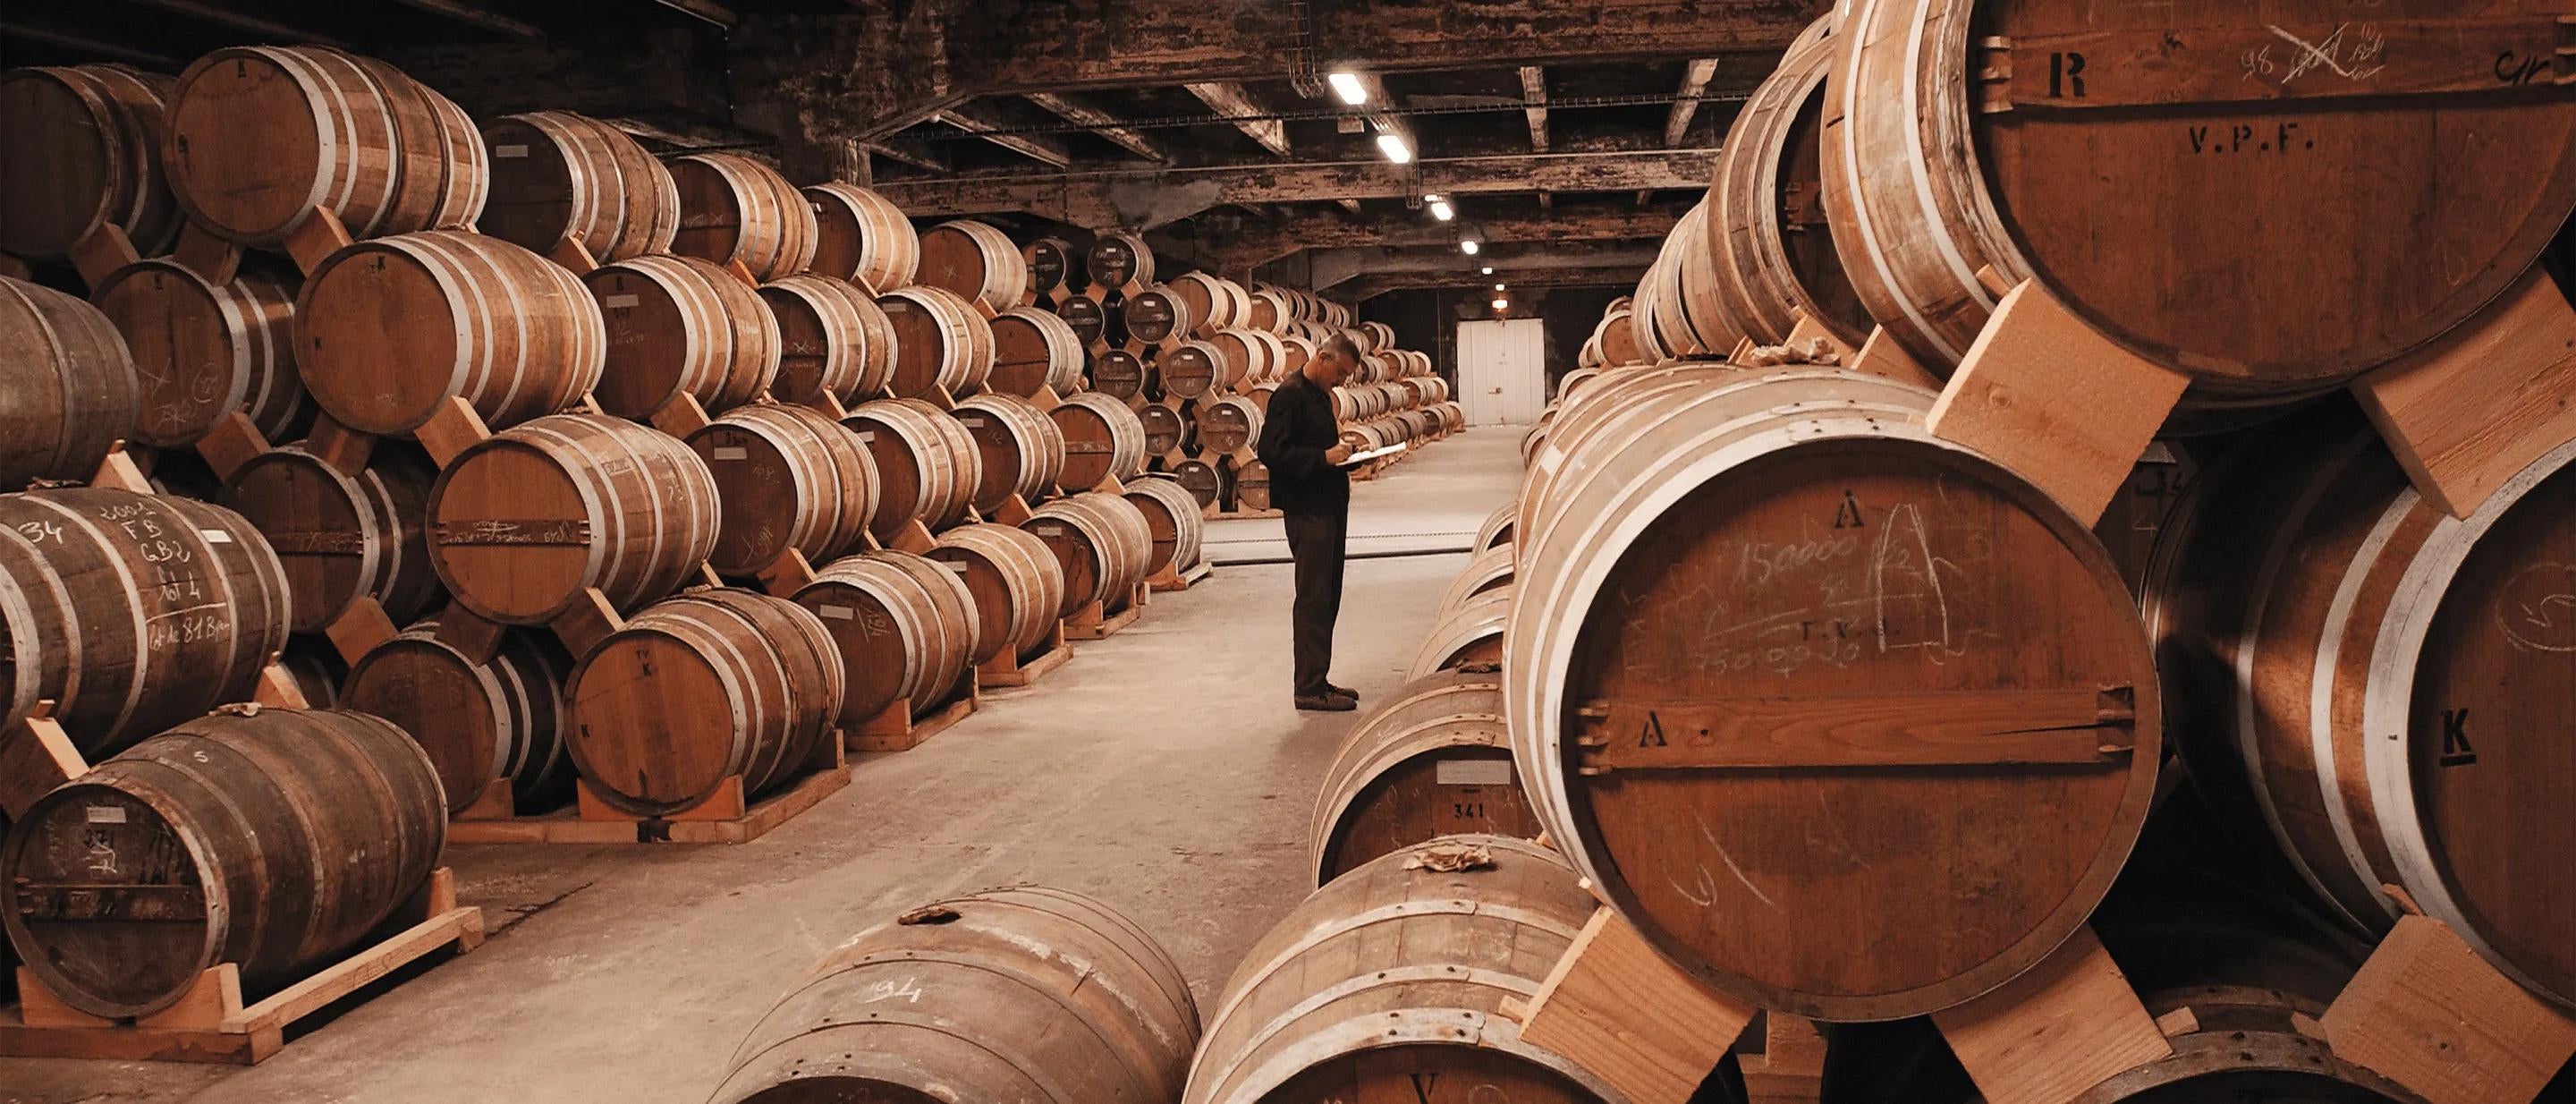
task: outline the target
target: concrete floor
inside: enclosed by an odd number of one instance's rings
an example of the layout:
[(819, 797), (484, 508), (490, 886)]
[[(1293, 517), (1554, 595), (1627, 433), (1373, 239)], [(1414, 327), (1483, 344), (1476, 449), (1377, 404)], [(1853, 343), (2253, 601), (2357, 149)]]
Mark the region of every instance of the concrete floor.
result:
[[(453, 847), (464, 901), (485, 907), (494, 939), (342, 1013), (253, 1070), (104, 1062), (0, 1060), (0, 1103), (49, 1104), (101, 1101), (304, 1102), (698, 1102), (714, 1089), (739, 1039), (821, 954), (865, 926), (948, 893), (1017, 882), (1043, 882), (1099, 896), (1162, 940), (1207, 1006), (1251, 943), (1308, 892), (1307, 825), (1321, 772), (1354, 714), (1298, 714), (1288, 704), (1289, 569), (1283, 565), (1231, 566), (1188, 593), (1156, 596), (1138, 625), (1108, 641), (1077, 646), (1075, 660), (1033, 687), (989, 695), (980, 713), (912, 751), (860, 759), (852, 786), (757, 842), (737, 847)], [(1492, 428), (1437, 443), (1354, 493), (1353, 550), (1460, 547), (1518, 482), (1518, 429)], [(1432, 623), (1437, 598), (1466, 560), (1462, 553), (1354, 560), (1348, 573), (1336, 678), (1372, 696), (1394, 689)], [(1276, 521), (1222, 522), (1210, 536), (1226, 559), (1284, 555)]]

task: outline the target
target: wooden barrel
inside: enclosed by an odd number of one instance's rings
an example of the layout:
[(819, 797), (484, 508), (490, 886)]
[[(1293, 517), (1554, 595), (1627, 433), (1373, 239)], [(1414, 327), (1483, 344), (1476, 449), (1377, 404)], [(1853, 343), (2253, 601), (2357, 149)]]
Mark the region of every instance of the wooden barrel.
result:
[(1240, 326), (1249, 312), (1249, 299), (1239, 285), (1207, 273), (1192, 272), (1179, 275), (1168, 282), (1170, 291), (1183, 307), (1185, 317), (1192, 323), (1184, 332), (1207, 336), (1222, 330)]
[(796, 604), (815, 615), (837, 648), (845, 690), (837, 699), (839, 724), (854, 729), (894, 706), (916, 715), (943, 702), (964, 678), (979, 647), (980, 613), (966, 583), (946, 565), (909, 552), (886, 550), (861, 553), (828, 564), (795, 597)]
[(1192, 340), (1158, 351), (1153, 358), (1153, 365), (1163, 396), (1174, 401), (1192, 400), (1225, 390), (1233, 376), (1235, 366), (1218, 347), (1209, 342)]
[[(2309, 0), (2251, 12), (2210, 2), (2080, 12), (1951, 0), (1855, 11), (1845, 33), (1853, 45), (1831, 76), (1824, 155), (1827, 213), (1861, 300), (1915, 359), (1937, 370), (1959, 363), (1998, 302), (1977, 276), (1989, 266), (2009, 285), (2034, 277), (2072, 311), (2134, 350), (2192, 378), (2195, 400), (2276, 403), (2326, 389), (2452, 329), (2517, 281), (2576, 207), (2576, 102), (2565, 85), (2515, 72), (2517, 58), (2551, 55), (2557, 9), (2532, 1), (2461, 7), (2420, 0), (2375, 8), (2371, 25), (2346, 27), (2346, 5)], [(2457, 76), (2414, 80), (2386, 63), (2408, 57)], [(1981, 76), (1999, 67), (2026, 75), (2007, 88)], [(2443, 264), (2389, 266), (2389, 256), (2444, 257)], [(2367, 188), (2319, 188), (2359, 176), (2386, 182)]]
[(1060, 238), (1049, 237), (1032, 240), (1020, 250), (1028, 276), (1024, 301), (1045, 302), (1067, 291), (1073, 278), (1074, 255), (1069, 243)]
[(220, 704), (248, 699), (266, 659), (285, 644), (291, 600), (277, 555), (249, 522), (226, 509), (186, 500), (86, 487), (0, 495), (0, 669), (8, 697), (0, 702), (0, 728), (25, 716), (42, 699), (58, 702), (54, 714), (75, 744), (93, 761)]
[(1147, 452), (1143, 424), (1137, 413), (1124, 403), (1097, 391), (1073, 395), (1049, 413), (1066, 440), (1067, 462), (1058, 484), (1068, 491), (1088, 490), (1113, 477), (1122, 480), (1142, 473)]
[(363, 713), (245, 708), (241, 712), (199, 717), (137, 745), (41, 798), (13, 827), (0, 854), (0, 881), (11, 897), (1, 919), (33, 975), (68, 1006), (108, 1019), (143, 1016), (172, 1006), (218, 963), (237, 964), (245, 999), (264, 997), (345, 954), (425, 884), (444, 849), (446, 816), (439, 780), (422, 752), (391, 723)]
[(779, 361), (768, 393), (782, 401), (817, 406), (826, 395), (844, 404), (882, 393), (893, 372), (895, 353), (892, 323), (875, 301), (849, 282), (811, 274), (786, 277), (759, 288), (758, 296), (774, 318), (779, 338)]
[(2576, 672), (2576, 624), (2564, 615), (2576, 586), (2565, 550), (2576, 529), (2576, 445), (2561, 447), (2506, 482), (2471, 516), (2457, 520), (2419, 497), (2375, 433), (2348, 410), (2328, 409), (2264, 430), (2203, 471), (2171, 520), (2149, 574), (2149, 615), (2182, 752), (2236, 824), (2269, 828), (2302, 878), (2345, 921), (2376, 934), (2401, 914), (2381, 886), (2395, 884), (2507, 975), (2564, 1006), (2576, 1002), (2576, 887), (2531, 878), (2576, 846), (2576, 829), (2555, 813), (2576, 791), (2561, 733), (2572, 708), (2562, 688)]
[(976, 437), (946, 411), (919, 399), (873, 400), (854, 409), (843, 421), (873, 458), (878, 476), (879, 495), (870, 529), (880, 540), (890, 541), (915, 519), (934, 532), (962, 521), (983, 479)]
[(1819, 20), (1793, 43), (1779, 68), (1740, 110), (1722, 146), (1702, 225), (1714, 260), (1712, 291), (1727, 327), (1763, 346), (1786, 342), (1800, 312), (1824, 326), (1846, 345), (1858, 349), (1875, 325), (1852, 289), (1825, 219), (1821, 178), (1821, 145), (1827, 74), (1844, 49), (1844, 37), (1832, 34), (1834, 16)]
[(37, 479), (86, 479), (95, 473), (111, 446), (134, 431), (139, 419), (139, 387), (134, 362), (109, 316), (84, 301), (35, 284), (0, 276), (0, 347), (12, 351), (0, 360), (0, 424), (11, 428), (0, 436), (0, 490), (20, 488)]
[(1419, 678), (1457, 667), (1501, 662), (1505, 625), (1511, 613), (1513, 588), (1506, 586), (1476, 596), (1447, 611), (1417, 652), (1410, 669), (1410, 677)]
[(815, 262), (819, 241), (818, 221), (811, 202), (772, 167), (745, 155), (725, 152), (683, 154), (667, 161), (680, 200), (682, 215), (671, 251), (722, 265), (740, 262), (756, 282), (768, 282), (806, 271)]
[(1217, 464), (1205, 459), (1187, 458), (1170, 465), (1170, 474), (1201, 508), (1216, 506), (1224, 491), (1224, 477)]
[(569, 414), (537, 419), (469, 447), (439, 475), (429, 505), (431, 558), (440, 578), (465, 608), (497, 624), (546, 625), (582, 602), (585, 589), (596, 588), (619, 610), (630, 609), (668, 594), (706, 562), (718, 537), (719, 507), (715, 482), (706, 465), (681, 442), (649, 427), (603, 415)]
[(260, 276), (243, 276), (218, 287), (170, 260), (145, 260), (107, 275), (91, 298), (121, 334), (135, 367), (141, 409), (131, 440), (156, 447), (192, 446), (234, 411), (245, 412), (267, 440), (292, 440), (309, 427), (314, 408), (295, 369), (290, 338), (295, 296), (289, 289)]
[(991, 323), (968, 301), (938, 287), (910, 286), (883, 294), (877, 302), (892, 323), (895, 339), (896, 361), (887, 389), (898, 398), (924, 398), (937, 388), (944, 388), (954, 398), (982, 389), (994, 365), (995, 335)]
[(943, 533), (926, 556), (953, 570), (969, 592), (978, 619), (977, 644), (970, 661), (979, 665), (1007, 653), (1019, 659), (1031, 659), (1057, 629), (1065, 603), (1063, 569), (1042, 540), (1011, 525), (980, 523), (960, 526)]
[(991, 224), (973, 220), (950, 220), (921, 233), (918, 284), (942, 288), (972, 302), (979, 302), (995, 313), (1018, 307), (1030, 286), (1027, 263), (1009, 237)]
[(1149, 403), (1135, 410), (1143, 430), (1144, 450), (1150, 456), (1161, 458), (1182, 448), (1190, 430), (1189, 421), (1176, 406), (1167, 403)]
[(1004, 310), (990, 321), (994, 342), (994, 363), (985, 385), (996, 393), (1034, 399), (1046, 388), (1060, 396), (1074, 392), (1080, 386), (1085, 360), (1084, 344), (1068, 323), (1054, 314), (1036, 307), (1016, 307)]
[(1148, 345), (1157, 345), (1190, 332), (1193, 322), (1187, 304), (1169, 286), (1155, 285), (1140, 289), (1118, 300), (1116, 311), (1127, 340)]
[(1188, 570), (1202, 562), (1205, 534), (1204, 506), (1175, 478), (1159, 474), (1146, 476), (1127, 485), (1123, 496), (1143, 514), (1152, 537), (1151, 551), (1145, 566), (1145, 573), (1152, 576), (1168, 569)]
[(1636, 325), (1653, 333), (1639, 335), (1639, 345), (1660, 350), (1659, 358), (1669, 356), (1726, 355), (1745, 338), (1728, 316), (1719, 297), (1716, 259), (1709, 249), (1708, 203), (1704, 200), (1685, 215), (1666, 240), (1659, 258), (1639, 287), (1636, 299)]
[(1231, 488), (1238, 509), (1250, 511), (1265, 511), (1271, 508), (1269, 474), (1266, 464), (1256, 460), (1244, 463), (1232, 469)]
[(664, 815), (690, 809), (719, 794), (727, 778), (739, 778), (744, 799), (754, 799), (797, 777), (814, 760), (821, 741), (839, 738), (834, 728), (844, 690), (841, 660), (826, 628), (796, 603), (747, 590), (715, 588), (654, 603), (582, 658), (567, 681), (569, 752), (593, 795), (612, 807), (640, 816)]
[(1277, 334), (1290, 319), (1290, 308), (1285, 298), (1278, 290), (1266, 285), (1259, 285), (1250, 289), (1250, 307), (1243, 324), (1249, 328)]
[(1479, 548), (1466, 567), (1443, 595), (1439, 608), (1444, 617), (1460, 609), (1471, 599), (1500, 590), (1507, 590), (1514, 578), (1515, 556), (1507, 541), (1489, 546), (1481, 533), (1478, 539)]
[(1313, 817), (1310, 844), (1319, 887), (1382, 856), (1420, 846), (1445, 835), (1482, 834), (1534, 839), (1540, 827), (1517, 783), (1505, 724), (1499, 670), (1490, 664), (1439, 672), (1406, 683), (1349, 730), (1327, 770)]
[(1087, 381), (1092, 390), (1122, 403), (1141, 400), (1147, 380), (1147, 366), (1135, 355), (1123, 350), (1103, 350), (1092, 357), (1087, 372)]
[(213, 51), (187, 67), (169, 96), (162, 156), (176, 200), (194, 221), (226, 238), (256, 246), (277, 246), (321, 209), (330, 211), (356, 238), (472, 226), (486, 200), (490, 171), (478, 133), (454, 104), (381, 62), (325, 47), (243, 46)]
[(1391, 326), (1383, 322), (1373, 320), (1359, 323), (1354, 328), (1361, 333), (1367, 335), (1367, 342), (1363, 351), (1372, 353), (1390, 350), (1396, 347), (1397, 339)]
[(1614, 308), (1606, 314), (1596, 334), (1604, 366), (1622, 366), (1644, 362), (1644, 358), (1638, 344), (1633, 321), (1634, 309), (1633, 305)]
[(818, 564), (854, 550), (868, 532), (879, 502), (879, 476), (870, 452), (854, 433), (824, 413), (800, 406), (762, 402), (734, 410), (689, 433), (684, 442), (711, 473), (720, 507), (720, 525), (707, 563), (723, 576), (758, 576), (793, 551)]
[(1055, 555), (1067, 581), (1064, 616), (1097, 602), (1105, 612), (1115, 613), (1131, 602), (1134, 589), (1144, 580), (1153, 551), (1153, 532), (1142, 510), (1119, 495), (1097, 492), (1075, 493), (1037, 508), (1021, 527), (1042, 539)]
[(575, 773), (564, 739), (565, 681), (573, 660), (551, 633), (509, 631), (491, 662), (479, 664), (437, 638), (438, 621), (425, 620), (371, 649), (349, 669), (342, 705), (392, 722), (422, 748), (441, 781), (449, 816), (466, 812), (498, 785), (506, 786), (515, 812), (523, 815), (559, 807), (571, 799)]
[(1092, 286), (1107, 289), (1123, 289), (1154, 283), (1154, 256), (1140, 236), (1126, 233), (1111, 233), (1098, 236), (1084, 254), (1085, 270)]
[(395, 624), (409, 623), (444, 597), (429, 560), (425, 526), (426, 506), (437, 472), (426, 455), (406, 442), (380, 441), (364, 470), (352, 477), (296, 444), (275, 448), (241, 465), (224, 485), (217, 501), (257, 527), (279, 557), (291, 600), (290, 628), (299, 632), (324, 632), (362, 599), (374, 599)]
[(1102, 339), (1107, 321), (1105, 311), (1100, 301), (1085, 296), (1075, 295), (1051, 304), (1043, 304), (1068, 323), (1087, 350)]
[(1273, 382), (1277, 377), (1279, 359), (1285, 351), (1272, 336), (1240, 327), (1216, 331), (1207, 342), (1218, 351), (1223, 371), (1213, 389), (1220, 391), (1230, 391), (1251, 382)]
[(981, 477), (970, 500), (976, 510), (989, 515), (1000, 509), (1014, 494), (1025, 503), (1035, 503), (1055, 493), (1067, 459), (1065, 438), (1054, 422), (1025, 399), (989, 394), (963, 400), (952, 414), (975, 441)]
[[(714, 1104), (780, 1103), (803, 1099), (1012, 1101), (1046, 1104), (1173, 1101), (1180, 1093), (1200, 1024), (1196, 1007), (1179, 967), (1142, 929), (1096, 900), (1061, 890), (1019, 885), (939, 901), (862, 933), (822, 961), (803, 984), (765, 1016), (746, 1039), (713, 1099)], [(912, 995), (899, 1010), (882, 1003), (889, 992)]]
[(340, 709), (341, 689), (348, 667), (325, 638), (299, 635), (290, 637), (287, 646), (276, 659), (276, 666), (295, 687), (309, 709)]
[(920, 240), (909, 219), (892, 202), (872, 190), (843, 182), (829, 182), (803, 188), (803, 198), (818, 223), (818, 242), (810, 267), (815, 273), (853, 282), (877, 296), (914, 283), (921, 259)]
[(595, 262), (606, 263), (670, 250), (681, 220), (681, 207), (676, 184), (668, 170), (625, 133), (603, 122), (570, 112), (542, 111), (503, 117), (483, 127), (482, 136), (492, 169), (491, 197), (477, 226), (482, 232), (549, 256), (570, 241), (579, 241)]
[[(1831, 1021), (1884, 1019), (1935, 1011), (1990, 990), (2054, 950), (2092, 909), (2127, 855), (2151, 798), (2162, 734), (2152, 659), (2131, 599), (2099, 541), (2041, 492), (1921, 425), (1936, 396), (1916, 387), (1844, 372), (1678, 369), (1684, 384), (1645, 402), (1587, 391), (1590, 432), (1574, 426), (1516, 534), (1519, 561), (1505, 655), (1507, 706), (1521, 778), (1553, 840), (1650, 942), (1716, 987), (1767, 1007)], [(1719, 670), (1749, 681), (1730, 694)]]
[(1234, 454), (1253, 447), (1261, 435), (1263, 411), (1252, 399), (1239, 396), (1228, 396), (1203, 402), (1198, 409), (1195, 417), (1199, 446), (1211, 453)]
[(1301, 372), (1314, 358), (1318, 351), (1317, 344), (1312, 340), (1301, 335), (1285, 335), (1280, 338), (1282, 355), (1276, 379), (1282, 381)]
[(0, 251), (32, 259), (64, 258), (81, 240), (112, 224), (125, 232), (144, 256), (164, 252), (178, 233), (182, 217), (163, 170), (161, 146), (167, 96), (176, 84), (171, 78), (115, 65), (16, 68), (0, 74), (0, 133), (9, 134), (21, 154), (0, 165)]
[(1253, 404), (1254, 408), (1266, 414), (1268, 402), (1277, 389), (1277, 385), (1257, 385), (1244, 390), (1242, 397)]
[(1535, 998), (1549, 969), (1577, 937), (1596, 906), (1573, 870), (1543, 846), (1498, 836), (1454, 836), (1372, 860), (1309, 896), (1254, 946), (1227, 984), (1209, 1021), (1183, 1104), (1324, 1104), (1328, 1101), (1395, 1100), (1435, 1084), (1489, 1088), (1491, 1093), (1458, 1092), (1459, 1101), (1491, 1099), (1536, 1104), (1624, 1104), (1626, 1098), (1562, 1056), (1523, 1041), (1508, 1006)]
[(452, 397), (464, 397), (491, 427), (500, 428), (565, 409), (599, 385), (609, 345), (598, 305), (576, 276), (541, 257), (498, 239), (453, 231), (431, 231), (356, 243), (329, 256), (303, 285), (295, 308), (293, 356), (307, 388), (324, 411), (349, 428), (386, 435), (408, 434), (427, 422)]
[(608, 344), (605, 367), (593, 394), (603, 410), (627, 418), (646, 419), (684, 395), (694, 396), (710, 414), (751, 402), (770, 388), (782, 369), (783, 327), (763, 297), (729, 271), (701, 258), (654, 254), (602, 266), (582, 277), (604, 322)]

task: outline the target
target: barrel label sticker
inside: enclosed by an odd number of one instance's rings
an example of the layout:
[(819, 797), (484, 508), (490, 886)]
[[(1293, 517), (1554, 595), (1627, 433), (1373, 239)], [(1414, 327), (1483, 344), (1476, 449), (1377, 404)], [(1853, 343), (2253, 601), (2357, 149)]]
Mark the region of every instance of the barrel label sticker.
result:
[(1050, 523), (1032, 526), (1031, 531), (1044, 536), (1063, 537), (1067, 529), (1061, 524)]
[(960, 575), (966, 574), (970, 568), (965, 562), (945, 561), (937, 561), (950, 572)]
[(978, 417), (962, 417), (958, 419), (962, 424), (971, 428), (984, 428), (987, 424), (985, 419)]
[(1446, 786), (1505, 786), (1513, 783), (1513, 764), (1510, 759), (1443, 759), (1435, 764), (1435, 783)]
[(99, 824), (122, 825), (128, 822), (127, 811), (122, 807), (93, 805), (85, 808), (85, 822), (89, 824)]
[(497, 158), (510, 159), (529, 157), (530, 147), (523, 144), (505, 144), (494, 147), (493, 156)]
[(858, 440), (864, 443), (871, 443), (875, 440), (876, 434), (872, 431), (861, 431), (855, 434)]
[(713, 449), (713, 459), (719, 461), (740, 461), (748, 459), (748, 447), (736, 446), (720, 446)]
[(613, 294), (606, 297), (605, 306), (609, 309), (624, 309), (636, 307), (640, 304), (640, 296), (635, 294)]
[(818, 611), (821, 617), (837, 620), (853, 620), (857, 613), (854, 607), (826, 604), (820, 607)]
[(200, 529), (200, 535), (208, 544), (226, 544), (234, 542), (232, 537), (227, 531), (211, 529)]

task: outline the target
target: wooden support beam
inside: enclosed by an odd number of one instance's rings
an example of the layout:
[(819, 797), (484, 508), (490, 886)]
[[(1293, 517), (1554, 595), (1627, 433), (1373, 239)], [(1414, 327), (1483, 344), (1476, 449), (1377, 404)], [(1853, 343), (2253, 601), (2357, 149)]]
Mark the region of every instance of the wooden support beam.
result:
[(1184, 85), (1188, 90), (1220, 115), (1232, 120), (1240, 130), (1275, 156), (1286, 157), (1292, 153), (1283, 121), (1258, 117), (1271, 113), (1254, 103), (1240, 84), (1233, 82), (1194, 82)]
[(534, 25), (494, 12), (451, 0), (398, 0), (405, 6), (438, 15), (513, 38), (526, 39), (539, 39), (544, 37), (542, 30)]
[(1570, 269), (1641, 268), (1651, 265), (1660, 253), (1661, 242), (1636, 241), (1632, 242), (1562, 242), (1489, 246), (1475, 256), (1464, 254), (1453, 243), (1404, 249), (1358, 248), (1316, 250), (1308, 256), (1310, 290), (1321, 292), (1360, 277), (1397, 272), (1463, 273), (1472, 278), (1483, 265), (1526, 272)]
[(1689, 61), (1674, 102), (1668, 114), (1662, 142), (1667, 147), (1678, 146), (1687, 132), (1701, 102), (1701, 98), (1717, 69), (1718, 58), (1702, 58)]
[[(1310, 211), (1266, 226), (1245, 228), (1241, 233), (1215, 234), (1202, 229), (1196, 240), (1197, 251), (1219, 265), (1254, 267), (1307, 250), (1373, 246), (1386, 248), (1453, 245), (1457, 239), (1457, 226), (1424, 219), (1417, 212), (1404, 211), (1356, 221), (1340, 214)], [(1636, 240), (1660, 241), (1670, 234), (1687, 208), (1673, 202), (1639, 210), (1624, 201), (1594, 201), (1542, 206), (1542, 213), (1489, 215), (1475, 221), (1482, 243), (1573, 242)], [(1344, 201), (1345, 208), (1359, 201)]]
[(1333, 288), (1330, 293), (1334, 299), (1354, 304), (1395, 291), (1450, 288), (1489, 289), (1493, 282), (1507, 283), (1516, 294), (1524, 289), (1568, 287), (1633, 287), (1644, 277), (1647, 266), (1602, 268), (1512, 269), (1498, 267), (1492, 275), (1482, 275), (1476, 265), (1455, 270), (1436, 272), (1385, 272), (1359, 277)]
[(739, 23), (739, 16), (729, 8), (712, 0), (655, 0), (661, 5), (717, 26), (730, 29)]
[(938, 152), (923, 145), (887, 140), (857, 143), (866, 152), (931, 172), (945, 174), (954, 173), (953, 164)]
[(1524, 110), (1533, 151), (1543, 153), (1549, 151), (1548, 109), (1544, 66), (1522, 66), (1519, 71), (1523, 92)]
[(1010, 125), (984, 110), (961, 103), (939, 111), (935, 120), (983, 138), (995, 145), (1057, 168), (1065, 168), (1071, 164), (1071, 154), (1063, 142), (1050, 136), (1000, 133)]
[(193, 0), (136, 0), (142, 5), (249, 33), (269, 41), (284, 44), (318, 44), (343, 49), (351, 49), (350, 43), (309, 30), (295, 27), (232, 10), (231, 6), (197, 2)]
[(1115, 115), (1087, 101), (1065, 94), (1033, 91), (1025, 96), (1029, 101), (1072, 123), (1089, 128), (1091, 132), (1151, 161), (1168, 164), (1172, 159), (1167, 148), (1137, 129), (1123, 125)]

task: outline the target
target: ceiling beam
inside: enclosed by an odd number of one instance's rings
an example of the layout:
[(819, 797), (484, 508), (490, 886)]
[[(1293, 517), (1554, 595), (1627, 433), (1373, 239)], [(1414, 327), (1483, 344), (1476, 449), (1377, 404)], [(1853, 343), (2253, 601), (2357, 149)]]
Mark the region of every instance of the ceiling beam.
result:
[(935, 120), (975, 135), (1003, 148), (1057, 168), (1069, 167), (1072, 159), (1069, 149), (1060, 139), (1048, 135), (1000, 133), (1010, 126), (998, 118), (966, 103), (960, 103), (936, 113)]
[[(1248, 227), (1242, 233), (1221, 237), (1202, 231), (1198, 236), (1198, 253), (1221, 265), (1247, 267), (1270, 263), (1306, 249), (1322, 250), (1355, 247), (1421, 247), (1454, 245), (1460, 236), (1459, 223), (1441, 223), (1406, 210), (1377, 220), (1358, 221), (1320, 212), (1295, 215), (1267, 227)], [(1475, 218), (1468, 221), (1483, 243), (1499, 244), (1633, 240), (1661, 241), (1674, 229), (1686, 208), (1672, 204), (1641, 210), (1619, 201), (1568, 204), (1553, 213)]]
[(1718, 58), (1702, 58), (1689, 61), (1674, 103), (1669, 112), (1664, 131), (1663, 144), (1668, 147), (1679, 146), (1699, 107), (1701, 98), (1717, 69)]
[(1533, 151), (1543, 153), (1549, 150), (1548, 112), (1544, 68), (1539, 66), (1524, 66), (1519, 69), (1526, 119)]
[(1557, 269), (1508, 269), (1497, 266), (1497, 271), (1488, 277), (1471, 268), (1463, 273), (1427, 272), (1387, 272), (1359, 277), (1336, 287), (1330, 297), (1353, 305), (1391, 292), (1424, 289), (1490, 288), (1492, 283), (1505, 282), (1517, 293), (1520, 289), (1566, 287), (1634, 287), (1645, 276), (1646, 266)]
[(1025, 95), (1028, 100), (1067, 121), (1090, 129), (1094, 133), (1150, 161), (1168, 164), (1172, 159), (1166, 148), (1137, 129), (1125, 126), (1117, 116), (1087, 101), (1062, 93), (1034, 92)]
[[(1494, 244), (1473, 257), (1460, 252), (1454, 245), (1396, 249), (1354, 248), (1317, 250), (1308, 258), (1309, 289), (1320, 292), (1361, 277), (1393, 273), (1429, 273), (1504, 283), (1504, 270), (1531, 271), (1570, 269), (1643, 268), (1654, 263), (1660, 252), (1660, 242), (1569, 242)], [(1498, 274), (1488, 277), (1479, 275), (1483, 266), (1495, 267)]]
[(543, 31), (535, 26), (501, 14), (450, 0), (397, 0), (405, 6), (485, 29), (508, 37), (533, 40), (543, 38)]
[(729, 8), (712, 0), (656, 0), (663, 6), (723, 28), (733, 28), (739, 21), (739, 16)]
[(866, 152), (908, 165), (943, 175), (953, 174), (953, 163), (936, 151), (924, 145), (889, 140), (861, 141), (858, 146)]
[(191, 0), (136, 0), (143, 5), (253, 34), (273, 42), (318, 44), (343, 49), (351, 48), (348, 42), (314, 32), (231, 10), (228, 6), (195, 2)]
[(1223, 203), (1317, 203), (1350, 199), (1400, 199), (1419, 192), (1461, 195), (1705, 188), (1714, 149), (1686, 149), (1428, 159), (1404, 167), (1377, 160), (1281, 165), (1241, 165), (1159, 170), (1107, 170), (1045, 175), (981, 174), (878, 184), (878, 190), (915, 217), (941, 217), (994, 212), (1025, 212), (1088, 228), (1154, 229)]
[(1275, 156), (1288, 157), (1291, 152), (1284, 121), (1260, 117), (1271, 113), (1254, 103), (1240, 84), (1232, 82), (1194, 82), (1184, 85), (1188, 90), (1220, 115), (1232, 120), (1241, 131)]

